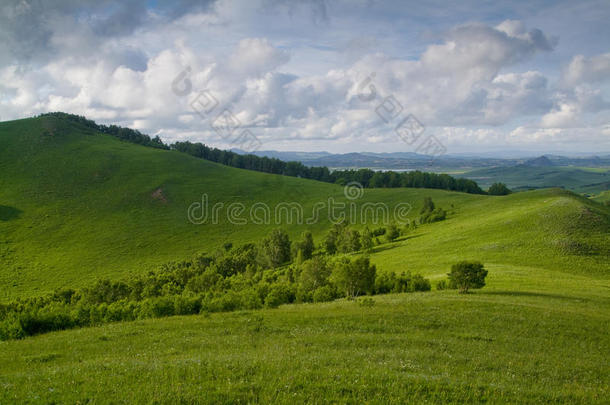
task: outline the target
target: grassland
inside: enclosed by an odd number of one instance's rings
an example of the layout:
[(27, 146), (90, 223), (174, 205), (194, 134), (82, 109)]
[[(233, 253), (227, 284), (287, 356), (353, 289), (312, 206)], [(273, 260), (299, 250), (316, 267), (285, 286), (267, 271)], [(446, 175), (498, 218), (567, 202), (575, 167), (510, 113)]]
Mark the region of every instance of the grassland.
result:
[[(302, 402), (373, 403), (605, 403), (609, 395), (610, 319), (610, 208), (564, 190), (546, 189), (500, 197), (415, 189), (367, 189), (359, 202), (411, 203), (411, 218), (417, 217), (424, 195), (450, 212), (446, 221), (417, 227), (394, 243), (377, 246), (370, 259), (382, 271), (413, 271), (435, 279), (443, 278), (452, 263), (464, 259), (482, 260), (489, 272), (486, 288), (463, 296), (452, 291), (375, 296), (372, 308), (343, 300), (322, 304), (283, 305), (279, 309), (155, 319), (50, 333), (17, 341), (0, 342), (0, 403), (298, 403)], [(80, 287), (99, 277), (118, 277), (222, 246), (226, 240), (236, 243), (256, 241), (276, 225), (191, 224), (186, 218), (187, 207), (207, 192), (211, 203), (300, 201), (307, 209), (331, 197), (344, 202), (343, 189), (335, 185), (228, 168), (181, 154), (128, 144), (60, 121), (35, 119), (0, 123), (0, 299), (35, 295), (62, 286)], [(313, 230), (317, 243), (330, 224), (324, 220), (310, 226), (284, 225), (293, 237), (305, 229)]]
[(464, 296), (453, 291), (377, 296), (373, 308), (363, 307), (354, 302), (340, 301), (324, 304), (287, 305), (274, 310), (182, 317), (112, 324), (101, 327), (53, 333), (18, 341), (0, 342), (0, 402), (121, 403), (224, 403), (251, 402), (298, 403), (302, 402), (377, 403), (433, 402), (440, 403), (606, 403), (609, 379), (607, 359), (610, 354), (608, 282), (589, 277), (521, 267), (491, 265), (487, 288)]

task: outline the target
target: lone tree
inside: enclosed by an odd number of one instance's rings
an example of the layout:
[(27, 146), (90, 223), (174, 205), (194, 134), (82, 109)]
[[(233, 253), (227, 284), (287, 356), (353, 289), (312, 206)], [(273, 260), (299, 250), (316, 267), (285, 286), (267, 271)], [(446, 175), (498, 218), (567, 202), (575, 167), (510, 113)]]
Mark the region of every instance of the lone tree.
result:
[(432, 197), (425, 197), (423, 201), (423, 205), (420, 211), (420, 214), (425, 214), (429, 212), (431, 212), (435, 209), (435, 205), (431, 198)]
[(295, 247), (296, 249), (296, 257), (300, 254), (303, 261), (308, 260), (312, 258), (315, 247), (313, 239), (312, 233), (306, 230), (301, 236), (302, 240), (297, 243)]
[(483, 264), (477, 261), (462, 261), (452, 265), (451, 273), (448, 273), (451, 288), (457, 288), (460, 293), (466, 293), (470, 289), (477, 289), (485, 286), (485, 279), (488, 273), (488, 271), (484, 269)]
[(366, 252), (370, 252), (372, 250), (373, 246), (373, 234), (370, 229), (367, 226), (363, 231), (361, 237), (361, 245), (362, 249)]
[(288, 235), (283, 229), (274, 229), (268, 237), (264, 238), (261, 242), (261, 250), (268, 265), (273, 268), (277, 267), (291, 260), (291, 243)]
[(430, 223), (441, 221), (446, 219), (446, 211), (439, 207), (435, 207), (435, 205), (431, 198), (432, 197), (425, 197), (423, 203), (422, 209), (420, 211), (420, 216), (419, 221), (421, 224)]
[(353, 261), (350, 261), (349, 258), (343, 258), (335, 263), (331, 276), (331, 280), (340, 290), (344, 291), (345, 295), (348, 299), (352, 299), (362, 293), (373, 293), (375, 285), (376, 267), (371, 265), (368, 257), (360, 257)]
[(488, 190), (488, 194), (491, 195), (507, 195), (511, 193), (511, 191), (506, 185), (506, 184), (499, 182), (497, 182), (492, 184)]
[(400, 232), (398, 228), (395, 224), (390, 224), (387, 229), (386, 235), (385, 235), (388, 242), (392, 242), (400, 236)]

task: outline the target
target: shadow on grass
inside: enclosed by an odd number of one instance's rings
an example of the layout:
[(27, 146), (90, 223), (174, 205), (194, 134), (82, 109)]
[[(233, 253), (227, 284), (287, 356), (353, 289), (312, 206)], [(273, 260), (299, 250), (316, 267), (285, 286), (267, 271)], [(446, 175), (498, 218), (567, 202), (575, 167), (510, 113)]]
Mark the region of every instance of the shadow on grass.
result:
[(384, 243), (383, 245), (379, 245), (373, 248), (371, 252), (372, 253), (377, 253), (392, 249), (401, 246), (395, 243), (405, 241), (419, 237), (423, 236), (425, 234), (419, 234), (417, 235), (409, 236), (397, 238), (394, 242), (389, 243), (389, 242)]
[(371, 251), (371, 253), (377, 253), (382, 252), (388, 250), (395, 249), (393, 248), (399, 247), (395, 244), (388, 244), (390, 243), (383, 245), (374, 247)]
[(0, 221), (7, 221), (18, 218), (23, 211), (20, 210), (14, 207), (8, 206), (0, 205)]
[(557, 294), (552, 294), (535, 292), (515, 291), (477, 291), (477, 294), (486, 295), (499, 295), (504, 296), (525, 297), (548, 298), (560, 299), (580, 302), (583, 301), (591, 301), (587, 298), (581, 297), (576, 297)]

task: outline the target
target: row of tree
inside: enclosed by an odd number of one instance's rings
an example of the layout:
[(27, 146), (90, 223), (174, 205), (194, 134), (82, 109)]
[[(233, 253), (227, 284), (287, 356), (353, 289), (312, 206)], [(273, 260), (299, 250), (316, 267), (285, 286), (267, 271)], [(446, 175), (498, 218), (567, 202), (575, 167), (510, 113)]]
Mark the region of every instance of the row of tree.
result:
[(334, 183), (344, 185), (351, 182), (357, 182), (366, 188), (396, 188), (401, 187), (442, 189), (477, 194), (484, 194), (483, 190), (472, 180), (461, 178), (455, 178), (446, 174), (441, 174), (416, 171), (405, 172), (383, 171), (374, 171), (370, 169), (344, 170), (336, 170), (331, 172), (327, 167), (309, 167), (294, 161), (285, 162), (276, 158), (262, 157), (250, 154), (244, 155), (229, 151), (209, 147), (201, 143), (193, 143), (186, 141), (172, 144), (171, 148), (197, 157), (226, 165), (239, 168)]
[(286, 162), (276, 158), (262, 157), (251, 154), (244, 155), (229, 151), (209, 147), (201, 143), (179, 142), (167, 145), (157, 136), (153, 138), (139, 131), (114, 125), (107, 126), (98, 124), (93, 121), (81, 116), (59, 112), (51, 112), (40, 116), (51, 116), (72, 121), (97, 131), (114, 136), (122, 140), (146, 146), (163, 149), (173, 149), (200, 158), (233, 167), (287, 176), (298, 177), (344, 185), (350, 182), (359, 182), (363, 187), (380, 188), (396, 188), (401, 187), (442, 189), (477, 194), (485, 194), (475, 181), (462, 178), (455, 178), (446, 174), (441, 174), (416, 171), (405, 172), (383, 171), (375, 171), (368, 169), (330, 171), (327, 167), (309, 167), (299, 162), (293, 161)]
[[(236, 247), (229, 243), (212, 255), (199, 255), (190, 260), (163, 265), (159, 270), (120, 281), (101, 280), (83, 289), (63, 289), (47, 296), (18, 300), (0, 305), (0, 339), (12, 339), (51, 331), (117, 321), (243, 309), (273, 308), (283, 304), (297, 302), (323, 302), (343, 297), (350, 298), (365, 294), (430, 290), (430, 282), (421, 276), (404, 273), (397, 275), (392, 273), (379, 275), (367, 256), (353, 258), (343, 255), (330, 255), (324, 247), (317, 250), (311, 233), (305, 231), (299, 241), (293, 243), (286, 232), (276, 228), (257, 244), (247, 244)], [(350, 249), (342, 247), (347, 243), (346, 234), (358, 234), (347, 225), (332, 229), (332, 233), (340, 232), (338, 245), (341, 252), (359, 250), (361, 245), (350, 245)]]
[(52, 112), (48, 113), (40, 114), (39, 117), (54, 117), (71, 121), (93, 130), (113, 136), (125, 141), (150, 147), (169, 150), (171, 146), (164, 144), (158, 135), (153, 138), (134, 129), (112, 125), (108, 126), (101, 124), (99, 124), (82, 116), (60, 112)]

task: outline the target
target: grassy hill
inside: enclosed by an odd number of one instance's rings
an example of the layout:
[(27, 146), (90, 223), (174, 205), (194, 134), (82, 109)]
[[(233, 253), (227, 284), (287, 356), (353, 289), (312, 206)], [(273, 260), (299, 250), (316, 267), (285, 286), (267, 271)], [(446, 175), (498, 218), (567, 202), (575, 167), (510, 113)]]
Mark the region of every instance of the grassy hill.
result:
[(525, 190), (538, 188), (561, 187), (580, 193), (594, 194), (610, 189), (610, 170), (606, 168), (588, 168), (553, 166), (544, 166), (518, 165), (510, 167), (499, 167), (479, 169), (464, 173), (463, 177), (477, 181), (482, 188), (486, 189), (495, 182), (503, 182), (510, 188), (514, 190)]
[[(344, 403), (467, 402), (604, 403), (608, 397), (610, 342), (607, 331), (610, 318), (610, 208), (562, 189), (545, 189), (499, 197), (420, 189), (365, 189), (361, 199), (347, 201), (342, 186), (230, 168), (178, 153), (130, 144), (62, 120), (48, 117), (0, 123), (0, 299), (37, 295), (61, 286), (80, 287), (100, 277), (120, 278), (132, 272), (143, 272), (161, 263), (220, 248), (225, 242), (255, 242), (278, 224), (234, 225), (222, 215), (218, 224), (195, 225), (187, 220), (187, 208), (207, 193), (211, 203), (261, 202), (274, 206), (282, 202), (301, 202), (307, 214), (317, 202), (383, 202), (391, 206), (403, 201), (412, 205), (410, 217), (417, 218), (423, 197), (429, 196), (449, 213), (446, 221), (421, 226), (392, 243), (378, 245), (370, 257), (380, 271), (414, 271), (436, 280), (447, 273), (450, 265), (461, 259), (481, 260), (490, 272), (485, 289), (463, 296), (451, 290), (374, 296), (373, 307), (343, 300), (321, 304), (292, 304), (275, 309), (153, 319), (50, 333), (17, 341), (0, 341), (0, 403), (153, 402), (337, 402)], [(317, 243), (330, 225), (325, 215), (312, 225), (282, 224), (294, 238), (305, 229), (313, 230)]]
[[(1, 298), (29, 295), (64, 286), (72, 287), (84, 285), (100, 277), (118, 277), (131, 272), (146, 271), (165, 262), (189, 257), (196, 252), (211, 252), (227, 242), (240, 243), (255, 241), (278, 225), (274, 223), (235, 225), (227, 221), (226, 208), (232, 202), (245, 203), (247, 210), (256, 202), (264, 203), (272, 208), (283, 202), (299, 202), (307, 218), (315, 204), (333, 199), (348, 203), (340, 186), (301, 179), (230, 168), (173, 151), (159, 150), (123, 142), (68, 121), (50, 117), (0, 123), (0, 274)], [(381, 263), (390, 270), (403, 270), (399, 264), (406, 264), (428, 274), (444, 272), (449, 262), (467, 256), (507, 263), (546, 265), (567, 271), (604, 273), (608, 267), (601, 258), (608, 254), (607, 217), (604, 208), (562, 191), (544, 191), (525, 193), (504, 198), (419, 189), (366, 189), (357, 204), (383, 202), (392, 207), (403, 201), (412, 205), (411, 217), (416, 218), (423, 196), (432, 196), (435, 202), (451, 212), (449, 221), (423, 228), (380, 256)], [(210, 208), (219, 201), (224, 204), (218, 223), (192, 224), (187, 217), (188, 206), (201, 200), (203, 193), (208, 195)], [(312, 230), (318, 239), (330, 226), (327, 215), (320, 215), (320, 220), (310, 225), (281, 223), (294, 238), (304, 229)]]
[[(228, 223), (226, 214), (220, 216), (217, 224), (193, 225), (187, 218), (188, 207), (194, 202), (201, 202), (203, 193), (208, 194), (210, 208), (217, 202), (225, 203), (225, 208), (232, 202), (261, 202), (273, 207), (281, 202), (300, 202), (308, 213), (316, 201), (330, 197), (343, 198), (342, 188), (328, 184), (235, 169), (194, 158), (178, 152), (153, 149), (120, 141), (107, 135), (97, 134), (76, 124), (50, 117), (0, 123), (0, 259), (2, 295), (22, 294), (67, 285), (80, 284), (102, 276), (115, 276), (132, 271), (144, 271), (163, 262), (182, 258), (201, 251), (210, 252), (228, 242), (245, 242), (254, 240), (277, 225), (238, 226)], [(317, 232), (327, 227), (329, 222), (323, 221), (310, 227)]]

